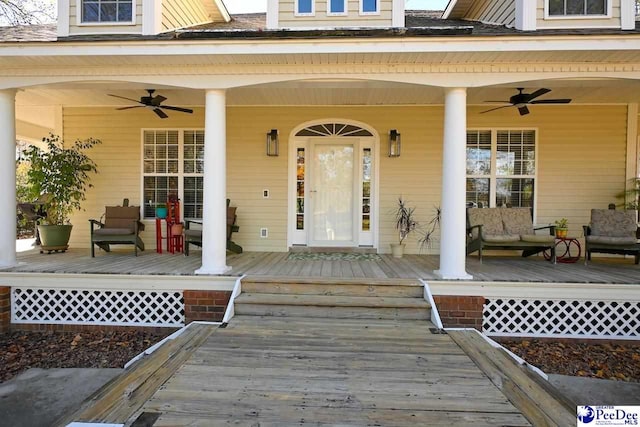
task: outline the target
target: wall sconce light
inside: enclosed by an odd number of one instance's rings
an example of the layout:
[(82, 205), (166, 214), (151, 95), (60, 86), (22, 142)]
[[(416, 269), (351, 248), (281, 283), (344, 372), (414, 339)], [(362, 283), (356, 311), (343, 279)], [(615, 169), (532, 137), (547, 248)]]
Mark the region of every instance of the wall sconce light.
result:
[(389, 154), (388, 152), (389, 157), (399, 157), (401, 153), (401, 134), (395, 129), (389, 130)]
[(272, 129), (266, 136), (266, 152), (267, 156), (279, 156), (279, 146), (278, 129)]

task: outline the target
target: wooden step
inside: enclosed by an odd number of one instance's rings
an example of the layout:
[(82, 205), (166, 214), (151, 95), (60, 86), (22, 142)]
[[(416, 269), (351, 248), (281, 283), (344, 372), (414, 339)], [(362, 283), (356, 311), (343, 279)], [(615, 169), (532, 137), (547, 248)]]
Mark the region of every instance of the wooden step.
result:
[(280, 278), (251, 276), (242, 280), (242, 291), (249, 293), (290, 294), (303, 295), (322, 295), (345, 296), (378, 297), (423, 298), (423, 286), (419, 281), (402, 279), (393, 280), (385, 279), (348, 279), (342, 278), (338, 279), (316, 278)]
[(313, 295), (265, 294), (264, 293), (252, 294), (242, 293), (235, 301), (234, 309), (236, 314), (242, 315), (287, 317), (342, 318), (370, 319), (425, 320), (430, 318), (430, 305), (421, 298), (399, 298), (339, 296)]

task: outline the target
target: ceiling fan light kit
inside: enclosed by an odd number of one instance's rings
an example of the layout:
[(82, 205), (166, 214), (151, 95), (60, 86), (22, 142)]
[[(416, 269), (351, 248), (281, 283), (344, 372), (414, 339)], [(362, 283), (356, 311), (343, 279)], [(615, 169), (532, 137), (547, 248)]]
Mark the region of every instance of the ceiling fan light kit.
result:
[(541, 104), (567, 104), (571, 102), (571, 99), (549, 99), (535, 100), (539, 97), (551, 92), (551, 89), (543, 88), (539, 89), (532, 93), (523, 93), (524, 88), (517, 88), (519, 93), (510, 97), (510, 99), (506, 101), (484, 101), (490, 103), (499, 103), (508, 104), (480, 112), (483, 114), (505, 108), (513, 107), (517, 108), (521, 116), (529, 114), (528, 105)]
[(139, 101), (137, 100), (117, 95), (109, 94), (107, 95), (109, 96), (126, 100), (140, 104), (141, 105), (128, 106), (116, 108), (116, 110), (124, 110), (138, 108), (147, 108), (152, 110), (156, 115), (162, 119), (168, 118), (168, 115), (162, 110), (168, 110), (181, 112), (191, 114), (194, 110), (185, 108), (166, 105), (161, 105), (167, 98), (161, 95), (154, 95), (156, 89), (147, 89), (148, 96), (142, 96)]

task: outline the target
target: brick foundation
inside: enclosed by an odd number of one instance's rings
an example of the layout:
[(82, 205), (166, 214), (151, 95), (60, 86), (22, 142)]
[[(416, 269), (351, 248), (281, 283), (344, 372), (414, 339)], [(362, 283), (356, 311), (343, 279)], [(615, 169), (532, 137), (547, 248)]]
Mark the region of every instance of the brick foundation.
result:
[(11, 325), (11, 288), (3, 286), (0, 289), (0, 333), (5, 332), (9, 330)]
[(474, 328), (481, 331), (482, 325), (483, 308), (485, 297), (469, 296), (434, 296), (434, 300), (438, 310), (441, 319), (445, 327), (458, 328)]
[(222, 321), (225, 311), (231, 296), (231, 291), (196, 291), (184, 290), (185, 323), (188, 324), (194, 321)]

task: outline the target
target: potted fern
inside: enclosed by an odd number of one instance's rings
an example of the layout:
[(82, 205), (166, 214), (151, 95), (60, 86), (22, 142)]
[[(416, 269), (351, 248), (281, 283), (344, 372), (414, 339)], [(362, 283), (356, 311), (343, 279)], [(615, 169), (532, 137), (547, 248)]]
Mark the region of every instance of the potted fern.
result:
[(72, 227), (70, 223), (70, 215), (81, 208), (81, 202), (86, 199), (86, 191), (93, 186), (89, 183), (92, 174), (97, 172), (97, 165), (84, 153), (102, 141), (92, 138), (77, 141), (67, 148), (59, 136), (51, 134), (47, 137), (43, 138), (44, 148), (33, 145), (24, 152), (22, 161), (29, 163), (29, 169), (27, 173), (27, 186), (30, 199), (40, 199), (42, 203), (42, 210), (45, 215), (38, 226), (41, 240), (41, 251), (65, 251), (68, 247), (68, 243)]

